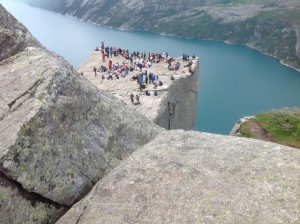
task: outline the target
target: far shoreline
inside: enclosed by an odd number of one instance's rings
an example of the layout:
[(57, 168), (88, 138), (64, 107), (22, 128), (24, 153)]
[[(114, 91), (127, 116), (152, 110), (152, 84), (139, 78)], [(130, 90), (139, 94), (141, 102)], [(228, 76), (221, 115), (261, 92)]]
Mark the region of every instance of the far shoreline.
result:
[(300, 73), (300, 68), (297, 68), (293, 66), (283, 62), (282, 60), (274, 55), (264, 52), (254, 47), (250, 46), (246, 44), (240, 44), (234, 43), (224, 40), (206, 39), (202, 39), (190, 37), (178, 36), (178, 35), (161, 32), (157, 32), (149, 30), (136, 29), (120, 27), (119, 28), (96, 23), (89, 20), (86, 21), (77, 17), (73, 16), (69, 14), (61, 14), (78, 20), (82, 22), (88, 23), (97, 26), (120, 31), (129, 31), (127, 32), (134, 31), (139, 31), (156, 34), (162, 36), (172, 37), (175, 38), (189, 40), (211, 41), (216, 42), (221, 42), (230, 45), (234, 45), (247, 47), (247, 48), (255, 50), (261, 54), (267, 56), (271, 57), (275, 59), (281, 64), (294, 70)]
[(254, 47), (252, 47), (246, 44), (240, 44), (234, 43), (224, 40), (206, 39), (202, 39), (190, 37), (185, 37), (167, 33), (161, 32), (157, 32), (149, 30), (136, 29), (125, 27), (119, 27), (119, 28), (111, 26), (107, 26), (103, 24), (99, 24), (89, 20), (84, 20), (70, 14), (66, 13), (67, 14), (62, 14), (58, 12), (52, 11), (48, 9), (37, 7), (30, 4), (26, 2), (20, 2), (18, 3), (23, 3), (28, 5), (31, 7), (37, 8), (48, 11), (52, 12), (65, 16), (73, 18), (82, 22), (91, 24), (97, 26), (115, 30), (124, 31), (139, 31), (151, 33), (160, 35), (161, 36), (165, 36), (189, 40), (194, 40), (209, 41), (220, 42), (231, 45), (237, 45), (246, 47), (257, 51), (263, 55), (265, 55), (273, 58), (277, 60), (281, 64), (294, 70), (300, 73), (300, 68), (297, 68), (291, 65), (285, 63), (279, 58), (271, 54), (263, 52), (260, 50)]

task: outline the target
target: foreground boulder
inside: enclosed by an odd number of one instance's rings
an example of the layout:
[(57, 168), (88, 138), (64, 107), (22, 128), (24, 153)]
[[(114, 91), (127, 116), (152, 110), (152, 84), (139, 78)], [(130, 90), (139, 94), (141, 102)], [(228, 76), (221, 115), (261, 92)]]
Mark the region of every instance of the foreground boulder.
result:
[(125, 105), (112, 96), (101, 92), (82, 76), (78, 74), (61, 58), (42, 49), (34, 48), (28, 48), (23, 52), (0, 63), (1, 102), (7, 107), (1, 118), (0, 127), (0, 169), (4, 176), (17, 182), (27, 191), (36, 193), (54, 202), (64, 206), (70, 206), (88, 192), (101, 177), (114, 167), (125, 157), (136, 149), (153, 139), (160, 129), (141, 115), (136, 114)]
[(263, 141), (193, 132), (171, 131), (163, 133), (153, 141), (136, 151), (115, 169), (100, 181), (87, 196), (69, 210), (57, 223), (65, 223), (299, 223), (300, 219), (299, 206), (300, 197), (299, 193), (300, 167), (300, 150)]
[(94, 185), (98, 181), (124, 158), (138, 148), (152, 140), (162, 129), (155, 125), (144, 117), (129, 109), (126, 105), (107, 93), (100, 91), (87, 80), (79, 74), (61, 57), (44, 49), (38, 42), (32, 39), (28, 31), (20, 28), (20, 24), (0, 6), (1, 27), (0, 28), (2, 38), (7, 26), (14, 27), (12, 21), (18, 23), (9, 35), (4, 36), (15, 40), (16, 44), (20, 43), (18, 50), (11, 51), (11, 42), (5, 42), (8, 38), (1, 39), (1, 52), (8, 52), (3, 55), (0, 64), (0, 180), (0, 217), (1, 223), (52, 223), (67, 209), (75, 202), (81, 199)]

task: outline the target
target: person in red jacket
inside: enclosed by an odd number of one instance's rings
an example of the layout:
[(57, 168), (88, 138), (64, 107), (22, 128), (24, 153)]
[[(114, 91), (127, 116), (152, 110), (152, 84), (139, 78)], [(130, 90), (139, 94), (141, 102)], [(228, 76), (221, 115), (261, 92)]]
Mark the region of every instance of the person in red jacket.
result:
[(112, 66), (112, 61), (110, 60), (109, 59), (108, 64), (109, 70), (111, 70)]

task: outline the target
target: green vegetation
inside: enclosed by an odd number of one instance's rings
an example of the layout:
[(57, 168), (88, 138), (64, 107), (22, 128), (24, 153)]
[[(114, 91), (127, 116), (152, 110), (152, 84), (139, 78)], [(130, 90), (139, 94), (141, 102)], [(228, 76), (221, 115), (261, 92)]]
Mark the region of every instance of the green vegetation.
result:
[[(300, 24), (300, 13), (297, 14), (295, 9), (285, 13), (280, 10), (259, 13), (255, 16), (248, 19), (225, 23), (220, 19), (214, 18), (206, 12), (202, 11), (192, 10), (189, 15), (182, 14), (177, 16), (171, 17), (167, 20), (161, 20), (149, 27), (149, 29), (159, 33), (161, 32), (190, 38), (209, 39), (225, 41), (238, 44), (249, 45), (263, 52), (281, 59), (285, 63), (293, 66), (299, 68), (300, 64), (300, 60), (296, 54), (296, 49), (297, 37), (293, 24), (296, 23)], [(289, 20), (293, 17), (293, 21)]]
[(287, 110), (278, 112), (264, 113), (258, 115), (253, 119), (249, 121), (242, 123), (240, 131), (243, 137), (248, 137), (266, 140), (293, 147), (300, 148), (300, 112), (299, 108), (294, 110)]

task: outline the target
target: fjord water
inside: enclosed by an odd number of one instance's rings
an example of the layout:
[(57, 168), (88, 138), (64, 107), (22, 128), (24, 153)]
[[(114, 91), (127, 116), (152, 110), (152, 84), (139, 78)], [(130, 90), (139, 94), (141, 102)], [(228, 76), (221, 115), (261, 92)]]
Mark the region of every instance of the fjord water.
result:
[(176, 57), (185, 53), (197, 55), (200, 59), (199, 85), (197, 118), (194, 130), (223, 134), (228, 134), (235, 123), (241, 117), (281, 108), (290, 107), (300, 107), (300, 73), (288, 67), (281, 65), (277, 60), (261, 54), (257, 51), (243, 46), (226, 44), (221, 42), (194, 40), (171, 37), (140, 31), (121, 31), (102, 27), (80, 21), (76, 19), (40, 9), (31, 7), (22, 3), (0, 0), (0, 1), (18, 20), (22, 22), (41, 43), (49, 49), (61, 55), (75, 67), (85, 60), (97, 45), (99, 46), (101, 41), (105, 41), (105, 45), (120, 47), (131, 50), (136, 50), (149, 52), (168, 51), (170, 55)]

